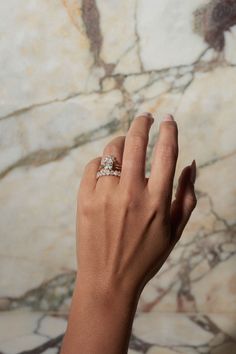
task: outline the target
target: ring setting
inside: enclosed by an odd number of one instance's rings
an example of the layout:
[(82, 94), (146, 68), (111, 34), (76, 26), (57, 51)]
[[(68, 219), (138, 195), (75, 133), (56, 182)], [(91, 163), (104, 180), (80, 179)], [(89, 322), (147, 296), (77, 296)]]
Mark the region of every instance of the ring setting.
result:
[(111, 155), (107, 155), (102, 158), (102, 159), (100, 167), (96, 175), (97, 179), (98, 178), (102, 176), (108, 176), (110, 175), (120, 177), (121, 175), (121, 165), (117, 160), (115, 156)]

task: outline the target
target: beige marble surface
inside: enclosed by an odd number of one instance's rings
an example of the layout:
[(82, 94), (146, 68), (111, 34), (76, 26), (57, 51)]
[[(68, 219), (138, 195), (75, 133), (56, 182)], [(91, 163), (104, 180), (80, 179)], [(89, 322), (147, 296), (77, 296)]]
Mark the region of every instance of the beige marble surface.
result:
[(166, 112), (174, 114), (179, 126), (180, 153), (177, 168), (176, 180), (183, 167), (196, 158), (198, 173), (196, 184), (198, 204), (186, 231), (163, 267), (144, 289), (139, 302), (130, 341), (129, 354), (199, 354), (203, 353), (232, 354), (236, 351), (236, 238), (235, 230), (236, 200), (235, 174), (236, 170), (236, 105), (236, 5), (234, 0), (127, 0), (46, 0), (24, 1), (9, 0), (0, 4), (0, 186), (0, 352), (4, 354), (35, 353), (58, 354), (65, 327), (73, 287), (76, 266), (75, 253), (75, 218), (76, 194), (84, 166), (89, 160), (102, 153), (103, 147), (113, 137), (125, 133), (136, 113), (149, 110), (156, 118), (151, 132), (148, 152), (147, 173), (150, 167), (150, 158), (160, 120)]

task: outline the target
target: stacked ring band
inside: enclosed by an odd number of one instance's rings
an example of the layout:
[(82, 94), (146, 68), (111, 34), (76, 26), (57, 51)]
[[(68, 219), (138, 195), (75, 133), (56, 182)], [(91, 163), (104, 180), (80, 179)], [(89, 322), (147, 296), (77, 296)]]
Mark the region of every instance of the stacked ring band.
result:
[(109, 175), (120, 177), (121, 175), (121, 165), (117, 160), (115, 156), (111, 155), (108, 155), (104, 156), (101, 162), (101, 164), (97, 173), (96, 176), (98, 178), (102, 176), (111, 176)]

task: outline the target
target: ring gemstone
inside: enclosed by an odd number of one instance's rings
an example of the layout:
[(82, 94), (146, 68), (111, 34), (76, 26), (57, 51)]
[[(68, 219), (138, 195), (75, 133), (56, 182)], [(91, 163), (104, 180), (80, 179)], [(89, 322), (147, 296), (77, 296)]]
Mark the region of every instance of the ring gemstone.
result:
[(96, 177), (98, 178), (102, 176), (108, 176), (110, 175), (120, 177), (121, 173), (121, 166), (118, 162), (115, 156), (111, 155), (107, 155), (102, 159), (101, 164), (99, 170), (97, 173)]

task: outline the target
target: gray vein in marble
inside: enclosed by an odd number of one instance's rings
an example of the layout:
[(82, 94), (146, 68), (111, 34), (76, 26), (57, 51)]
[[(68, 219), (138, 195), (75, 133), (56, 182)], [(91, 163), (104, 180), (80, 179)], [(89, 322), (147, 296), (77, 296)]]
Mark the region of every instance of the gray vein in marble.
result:
[(60, 335), (56, 337), (49, 340), (43, 344), (31, 350), (22, 351), (17, 353), (18, 354), (39, 354), (44, 353), (46, 349), (57, 347), (62, 341), (64, 335)]
[(103, 40), (100, 28), (100, 15), (95, 0), (83, 0), (81, 10), (82, 8), (82, 17), (86, 30), (87, 36), (90, 42), (90, 49), (93, 54), (95, 62), (95, 64), (99, 64), (100, 60), (100, 52)]
[(213, 322), (206, 314), (199, 316), (198, 314), (194, 314), (188, 316), (193, 322), (206, 331), (210, 333), (213, 333), (215, 337), (216, 336), (220, 334), (223, 334), (224, 338), (224, 342), (229, 342), (236, 343), (236, 340), (231, 336), (226, 333)]
[(102, 60), (100, 56), (101, 46), (102, 48), (103, 38), (102, 33), (100, 27), (100, 16), (98, 8), (95, 0), (82, 0), (82, 8), (81, 6), (82, 13), (82, 17), (83, 21), (86, 31), (87, 37), (90, 43), (90, 50), (93, 55), (94, 59), (94, 66), (101, 66), (104, 68), (106, 75), (111, 74), (115, 67), (115, 64), (111, 63), (107, 63)]
[[(227, 65), (226, 62), (215, 60), (211, 62), (201, 62), (201, 59), (204, 55), (210, 48), (206, 48), (197, 59), (196, 61), (189, 65), (178, 65), (178, 66), (160, 70), (147, 70), (139, 72), (127, 74), (112, 74), (113, 69), (105, 70), (105, 74), (100, 80), (100, 89), (87, 92), (76, 92), (70, 93), (66, 96), (62, 98), (56, 98), (52, 100), (43, 102), (36, 103), (13, 111), (5, 115), (0, 117), (0, 120), (10, 118), (14, 116), (21, 115), (29, 111), (39, 107), (48, 105), (52, 104), (56, 102), (64, 102), (70, 99), (80, 96), (87, 96), (91, 95), (95, 93), (103, 93), (102, 86), (102, 81), (108, 78), (113, 78), (117, 81), (118, 79), (116, 88), (118, 88), (122, 91), (120, 82), (125, 78), (135, 76), (139, 76), (144, 74), (157, 75), (155, 79), (149, 83), (150, 85), (156, 81), (162, 78), (163, 79), (170, 74), (171, 71), (175, 70), (185, 69), (189, 69), (189, 72), (193, 74), (192, 80), (182, 87), (183, 93), (194, 80), (194, 73), (203, 71), (205, 72), (213, 70), (216, 67), (220, 65)], [(184, 75), (178, 74), (177, 75), (176, 79), (181, 77)], [(143, 87), (135, 92), (138, 92), (146, 87)], [(128, 51), (133, 48), (132, 46), (126, 50)], [(177, 89), (173, 84), (173, 90)], [(227, 66), (235, 66), (230, 64)], [(110, 65), (109, 63), (105, 65)]]
[[(222, 344), (227, 344), (231, 346), (235, 346), (235, 339), (230, 336), (220, 329), (207, 315), (197, 314), (192, 314), (187, 316), (197, 327), (201, 330), (208, 332), (214, 336), (208, 343), (196, 345), (191, 345), (187, 344), (189, 340), (186, 338), (186, 345), (177, 345), (161, 346), (157, 345), (157, 347), (164, 350), (166, 349), (170, 349), (177, 353), (212, 353), (212, 348), (221, 348)], [(134, 350), (140, 353), (147, 353), (150, 348), (154, 347), (153, 343), (149, 343), (136, 336), (132, 334), (130, 339), (129, 348)], [(217, 351), (218, 354), (226, 354), (222, 351)], [(216, 339), (218, 335), (218, 342)]]
[(225, 44), (224, 33), (225, 31), (229, 31), (232, 26), (236, 24), (236, 4), (235, 0), (211, 0), (209, 3), (205, 4), (194, 12), (194, 29), (196, 33), (200, 34), (209, 45), (216, 50), (220, 52), (224, 49)]
[[(212, 249), (210, 245), (206, 250), (200, 245), (204, 243), (204, 239), (215, 235), (218, 232), (214, 230), (210, 233), (197, 234), (195, 239), (186, 245), (177, 245), (176, 248), (182, 248), (183, 250), (177, 263), (181, 265), (181, 269), (176, 278), (174, 278), (170, 285), (160, 291), (157, 288), (157, 295), (154, 300), (147, 303), (141, 307), (141, 312), (150, 312), (155, 305), (165, 296), (170, 292), (174, 285), (180, 282), (181, 284), (180, 289), (177, 295), (177, 299), (179, 303), (179, 309), (181, 312), (182, 306), (182, 301), (185, 299), (194, 303), (194, 298), (191, 292), (191, 284), (197, 282), (221, 262), (224, 262), (235, 254), (235, 250), (226, 252), (227, 256), (222, 259), (223, 254), (222, 251), (221, 243), (216, 243)], [(4, 310), (14, 309), (23, 306), (29, 307), (35, 310), (50, 311), (60, 314), (60, 309), (66, 301), (72, 295), (75, 277), (75, 271), (67, 274), (63, 274), (58, 276), (37, 288), (29, 291), (19, 298), (11, 298), (5, 299), (5, 306)], [(206, 271), (198, 277), (190, 281), (189, 275), (192, 270), (203, 261), (205, 257), (209, 264), (209, 270)], [(234, 237), (236, 224), (232, 226), (223, 228), (217, 231), (220, 232), (225, 231), (225, 236), (224, 243), (231, 242), (235, 243)], [(169, 264), (166, 272), (171, 271), (169, 270), (177, 265), (169, 258)], [(189, 254), (188, 247), (195, 243), (197, 237), (197, 244), (194, 250), (191, 251), (192, 255)], [(193, 256), (196, 252), (201, 256), (196, 263)], [(57, 288), (62, 288), (66, 289), (64, 293), (57, 292)], [(196, 312), (197, 310), (196, 306), (194, 306)]]
[[(122, 54), (116, 62), (116, 67), (127, 53), (128, 54), (134, 47), (135, 47), (136, 43), (134, 43), (128, 47)], [(107, 76), (103, 76), (101, 80), (102, 81), (107, 78)]]
[[(229, 252), (224, 256), (222, 252), (223, 243), (216, 243), (213, 248), (210, 245), (206, 250), (204, 239), (214, 236), (217, 232), (215, 231), (205, 234), (197, 234), (193, 241), (185, 245), (177, 245), (176, 248), (183, 247), (183, 251), (178, 260), (178, 265), (182, 264), (177, 276), (170, 284), (160, 291), (157, 288), (157, 296), (153, 301), (147, 302), (141, 308), (141, 312), (150, 312), (154, 306), (158, 304), (164, 296), (168, 294), (174, 286), (180, 282), (179, 291), (177, 294), (178, 307), (179, 311), (185, 311), (183, 304), (191, 302), (194, 309), (198, 312), (195, 302), (195, 299), (191, 292), (191, 285), (197, 282), (204, 277), (218, 265), (232, 257), (236, 253), (235, 248), (235, 224), (234, 226), (223, 228), (220, 231), (225, 233), (225, 238), (224, 242), (230, 242), (234, 245), (234, 249), (230, 252)], [(192, 270), (206, 258), (210, 268), (194, 279), (190, 279), (190, 274)], [(170, 258), (167, 272), (177, 265)], [(195, 248), (189, 255), (188, 246), (197, 243)], [(200, 256), (198, 262), (194, 262), (193, 254), (197, 252)], [(187, 252), (185, 256), (185, 251)], [(204, 245), (204, 247), (200, 245)]]
[[(52, 313), (57, 312), (63, 304), (64, 302), (72, 296), (74, 285), (75, 280), (76, 272), (69, 272), (71, 273), (61, 274), (50, 280), (44, 283), (40, 286), (34, 289), (27, 291), (24, 295), (17, 298), (7, 298), (5, 302), (5, 306), (4, 310), (9, 310), (21, 307), (28, 307), (34, 310), (39, 310), (43, 312)], [(63, 291), (57, 291), (63, 288)]]
[(210, 205), (210, 210), (213, 215), (216, 219), (216, 220), (220, 221), (224, 224), (225, 228), (225, 230), (229, 231), (229, 232), (233, 233), (233, 229), (235, 225), (229, 225), (229, 224), (226, 219), (222, 217), (216, 212), (214, 208), (214, 204), (212, 199), (210, 195), (206, 193), (205, 194), (208, 198)]
[[(42, 336), (44, 336), (38, 332), (41, 325), (42, 320), (46, 317), (46, 314), (44, 314), (37, 320), (36, 327), (33, 332), (34, 334), (38, 334)], [(48, 336), (46, 337), (50, 339)]]
[(135, 22), (135, 32), (137, 47), (138, 58), (140, 66), (140, 70), (142, 74), (145, 71), (144, 68), (141, 56), (140, 39), (139, 33), (138, 32), (138, 28), (137, 24), (138, 24), (137, 16), (138, 4), (138, 0), (136, 0), (135, 5), (135, 12), (134, 16)]
[[(126, 74), (112, 74), (113, 71), (120, 59), (118, 59), (117, 63), (106, 63), (101, 60), (100, 56), (100, 52), (103, 40), (100, 28), (100, 15), (95, 0), (83, 0), (82, 5), (82, 17), (86, 31), (90, 44), (90, 49), (94, 57), (95, 66), (101, 66), (105, 69), (105, 73), (104, 77), (100, 79), (100, 84), (105, 78), (121, 76), (125, 77), (139, 75), (146, 73), (152, 74), (155, 73), (160, 74), (167, 74), (169, 70), (176, 68), (177, 69), (194, 65), (194, 69), (192, 73), (199, 71), (209, 71), (220, 64), (226, 65), (226, 62), (219, 63), (216, 59), (209, 63), (201, 62), (201, 59), (211, 45), (207, 48), (203, 52), (195, 62), (190, 65), (181, 65), (172, 68), (154, 71), (144, 70), (140, 55), (139, 44), (139, 36), (136, 28), (135, 27), (136, 41), (124, 54), (136, 45), (138, 46), (138, 53), (141, 68), (141, 72)], [(228, 5), (226, 3), (222, 4), (218, 1), (214, 8), (212, 2), (205, 6), (208, 6), (212, 14), (209, 18), (213, 17), (213, 21), (216, 13), (222, 20), (222, 24), (220, 29), (222, 33), (233, 25), (235, 17), (234, 15), (234, 11), (226, 11)], [(85, 94), (83, 91), (78, 93), (70, 93), (67, 97), (60, 99), (61, 98), (56, 98), (47, 102), (41, 102), (33, 104), (27, 107), (23, 107), (7, 114), (7, 115), (0, 117), (0, 119), (4, 119), (24, 113), (37, 107), (47, 105), (58, 101), (61, 102), (76, 96)], [(207, 11), (204, 7), (204, 11), (199, 9), (196, 13), (195, 31), (200, 31), (204, 21), (198, 19), (203, 16), (202, 12)], [(193, 77), (187, 85), (182, 88), (184, 92), (194, 79), (194, 74)], [(101, 86), (100, 90), (87, 93), (89, 94), (100, 93), (102, 92)], [(223, 8), (219, 10), (219, 6), (223, 6)], [(176, 89), (173, 84), (172, 90)], [(136, 3), (136, 13), (137, 11), (137, 1)], [(233, 64), (229, 64), (229, 66), (234, 66)], [(64, 2), (66, 6), (66, 1), (64, 1)], [(218, 31), (217, 34), (219, 36)]]
[(146, 353), (152, 346), (152, 344), (146, 342), (136, 336), (132, 333), (131, 335), (129, 344), (129, 348), (142, 353)]
[(219, 161), (224, 160), (230, 157), (231, 157), (236, 154), (236, 151), (232, 151), (231, 153), (218, 157), (212, 159), (202, 164), (198, 165), (199, 170), (212, 165), (218, 162)]
[(81, 95), (85, 96), (84, 95), (86, 94), (79, 92), (74, 92), (76, 93), (71, 93), (65, 97), (63, 98), (55, 98), (55, 99), (43, 102), (39, 102), (31, 105), (29, 106), (23, 107), (14, 111), (11, 112), (6, 115), (0, 117), (0, 121), (8, 118), (15, 117), (19, 115), (21, 115), (36, 108), (45, 106), (58, 102), (64, 102), (70, 99), (75, 98)]
[(20, 159), (13, 164), (9, 166), (4, 170), (0, 174), (0, 179), (5, 177), (9, 173), (16, 168), (21, 167), (35, 166), (39, 166), (45, 164), (61, 159), (67, 155), (70, 151), (90, 142), (98, 140), (103, 138), (119, 130), (121, 123), (116, 117), (106, 124), (101, 126), (86, 133), (81, 134), (74, 138), (73, 143), (69, 146), (65, 146), (49, 149), (43, 149), (35, 151)]

